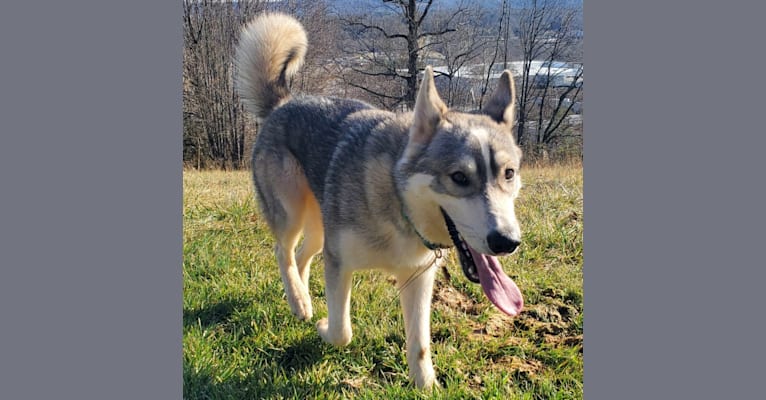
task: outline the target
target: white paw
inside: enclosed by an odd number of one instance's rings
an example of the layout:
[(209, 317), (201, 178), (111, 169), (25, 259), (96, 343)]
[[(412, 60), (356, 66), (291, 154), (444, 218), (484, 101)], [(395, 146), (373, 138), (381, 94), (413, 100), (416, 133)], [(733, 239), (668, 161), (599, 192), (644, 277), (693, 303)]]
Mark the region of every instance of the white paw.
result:
[(351, 342), (352, 334), (350, 328), (346, 330), (344, 329), (340, 334), (332, 332), (329, 328), (328, 318), (323, 318), (317, 322), (316, 326), (319, 334), (325, 342), (337, 346), (344, 346)]
[(292, 313), (300, 320), (305, 321), (311, 320), (313, 316), (313, 309), (310, 297), (307, 294), (302, 296), (295, 296), (298, 298), (288, 298), (288, 302), (291, 308)]
[(413, 380), (416, 386), (420, 389), (430, 389), (435, 386), (439, 388), (439, 382), (436, 381), (436, 375), (432, 369), (429, 373), (425, 373), (421, 375), (420, 374), (414, 377)]
[(439, 385), (435, 378), (435, 374), (432, 368), (430, 371), (421, 373), (422, 374), (416, 374), (413, 378), (414, 383), (417, 388), (422, 389), (430, 389), (435, 386), (435, 387), (439, 387)]

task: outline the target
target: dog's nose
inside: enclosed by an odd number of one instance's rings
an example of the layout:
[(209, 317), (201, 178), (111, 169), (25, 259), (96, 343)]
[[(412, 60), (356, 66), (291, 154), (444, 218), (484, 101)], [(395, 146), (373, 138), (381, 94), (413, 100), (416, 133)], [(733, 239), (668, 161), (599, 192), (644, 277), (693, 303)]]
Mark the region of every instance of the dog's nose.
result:
[(492, 230), (487, 237), (488, 246), (491, 251), (497, 254), (504, 254), (513, 252), (521, 242), (505, 236), (496, 230)]

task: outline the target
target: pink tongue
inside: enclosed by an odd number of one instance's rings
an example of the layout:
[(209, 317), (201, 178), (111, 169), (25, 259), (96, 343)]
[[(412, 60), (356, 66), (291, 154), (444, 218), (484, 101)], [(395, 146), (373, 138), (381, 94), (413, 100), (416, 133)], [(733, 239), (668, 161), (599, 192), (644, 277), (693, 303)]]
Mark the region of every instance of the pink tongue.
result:
[(499, 262), (496, 257), (481, 254), (468, 247), (478, 270), (480, 283), (485, 294), (495, 306), (503, 312), (511, 316), (517, 315), (521, 310), (523, 306), (522, 294), (514, 281), (505, 274)]

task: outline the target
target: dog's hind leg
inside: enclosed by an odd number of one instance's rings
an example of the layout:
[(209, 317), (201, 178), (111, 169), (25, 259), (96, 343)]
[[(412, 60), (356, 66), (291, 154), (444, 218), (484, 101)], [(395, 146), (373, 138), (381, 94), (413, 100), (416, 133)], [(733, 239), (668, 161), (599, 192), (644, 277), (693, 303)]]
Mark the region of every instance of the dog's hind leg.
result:
[(409, 375), (418, 388), (429, 388), (435, 383), (435, 377), (430, 350), (430, 324), (431, 302), (435, 272), (437, 268), (430, 266), (423, 273), (410, 269), (405, 269), (397, 274), (397, 281), (402, 285), (400, 299), (403, 311), (406, 340), (406, 354), (409, 370)]
[(297, 254), (297, 267), (301, 278), (307, 289), (309, 286), (310, 265), (312, 258), (322, 250), (324, 239), (324, 235), (320, 209), (315, 197), (310, 193), (306, 201), (305, 213), (303, 230), (304, 240)]
[(291, 308), (292, 313), (301, 320), (310, 320), (313, 315), (313, 311), (309, 292), (307, 286), (303, 283), (296, 264), (295, 255), (295, 250), (301, 231), (300, 225), (290, 226), (290, 229), (282, 232), (278, 241), (275, 251), (280, 270), (280, 274), (284, 285), (288, 302)]
[[(295, 250), (302, 232), (306, 215), (306, 201), (311, 194), (304, 174), (294, 157), (288, 156), (278, 159), (272, 155), (260, 155), (254, 160), (256, 184), (263, 208), (277, 242), (275, 252), (286, 294), (292, 313), (302, 320), (310, 320), (314, 314), (308, 289), (301, 277), (296, 263)], [(268, 186), (268, 190), (260, 191), (263, 186)]]
[(352, 271), (342, 266), (338, 259), (326, 250), (324, 254), (325, 268), (326, 293), (328, 310), (328, 317), (324, 318), (317, 322), (317, 328), (320, 335), (325, 342), (338, 346), (342, 346), (346, 345), (351, 341), (352, 335), (352, 331), (350, 319), (350, 298), (352, 279)]

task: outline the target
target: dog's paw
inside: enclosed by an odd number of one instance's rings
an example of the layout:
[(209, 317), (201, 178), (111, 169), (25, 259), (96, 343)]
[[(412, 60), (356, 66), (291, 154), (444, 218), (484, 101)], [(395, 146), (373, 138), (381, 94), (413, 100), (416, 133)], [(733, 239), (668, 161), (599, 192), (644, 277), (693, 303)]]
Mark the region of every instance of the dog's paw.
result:
[(350, 343), (352, 336), (350, 328), (346, 329), (341, 329), (340, 332), (335, 332), (329, 328), (328, 318), (323, 318), (317, 322), (316, 326), (319, 334), (325, 342), (337, 346), (344, 346)]
[(415, 365), (409, 365), (410, 369), (409, 375), (416, 387), (420, 389), (430, 389), (433, 387), (439, 387), (439, 383), (436, 379), (435, 372), (429, 358), (429, 361), (422, 361)]
[(311, 301), (308, 296), (299, 296), (295, 299), (289, 299), (288, 303), (289, 303), (292, 312), (299, 320), (304, 321), (308, 321), (312, 319), (313, 315), (313, 309)]
[(426, 373), (421, 375), (413, 376), (413, 382), (418, 389), (429, 390), (433, 388), (437, 388), (440, 386), (438, 381), (436, 380), (435, 373), (431, 369), (430, 373)]

